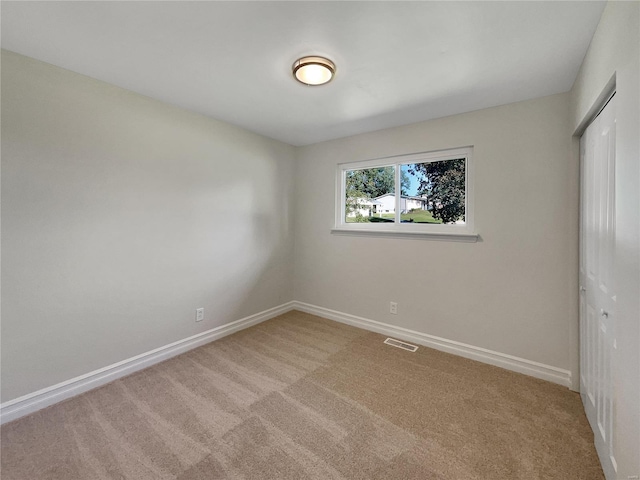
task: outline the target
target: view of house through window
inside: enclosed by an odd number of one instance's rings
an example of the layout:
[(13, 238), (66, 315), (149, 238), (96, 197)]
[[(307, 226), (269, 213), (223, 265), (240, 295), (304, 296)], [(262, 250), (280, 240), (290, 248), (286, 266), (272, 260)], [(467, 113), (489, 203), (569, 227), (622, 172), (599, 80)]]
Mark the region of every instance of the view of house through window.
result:
[[(435, 160), (422, 163), (397, 164), (372, 168), (345, 170), (345, 203), (344, 218), (346, 223), (396, 223), (396, 207), (399, 211), (399, 220), (401, 224), (464, 224), (466, 213), (466, 157), (453, 159)], [(396, 195), (396, 185), (400, 187)]]
[(346, 171), (345, 196), (345, 222), (350, 223), (381, 222), (393, 222), (395, 217), (395, 166), (385, 166), (376, 168), (350, 170)]

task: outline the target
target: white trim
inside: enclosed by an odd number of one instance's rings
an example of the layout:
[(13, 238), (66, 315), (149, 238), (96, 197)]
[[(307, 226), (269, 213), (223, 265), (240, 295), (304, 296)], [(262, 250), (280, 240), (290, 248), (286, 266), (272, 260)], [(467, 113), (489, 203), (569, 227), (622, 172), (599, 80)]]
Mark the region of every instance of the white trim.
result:
[(398, 164), (425, 163), (424, 162), (456, 159), (469, 153), (469, 150), (474, 149), (472, 144), (464, 146), (446, 149), (414, 153), (394, 155), (370, 159), (339, 163), (338, 166), (345, 170), (350, 170), (367, 168), (385, 166), (391, 166)]
[(506, 369), (562, 385), (570, 389), (572, 376), (570, 371), (541, 363), (467, 344), (407, 329), (306, 303), (293, 301), (293, 309), (308, 313), (382, 334), (409, 341), (435, 349)]
[(434, 240), (439, 240), (454, 241), (470, 243), (477, 243), (479, 235), (475, 234), (456, 232), (442, 233), (444, 232), (412, 231), (384, 230), (364, 229), (334, 228), (330, 230), (332, 234), (337, 235), (369, 236), (374, 237), (407, 238)]
[(571, 383), (571, 372), (566, 370), (517, 357), (399, 327), (298, 301), (292, 301), (281, 305), (172, 343), (43, 389), (6, 402), (0, 405), (0, 425), (11, 421), (108, 383), (223, 337), (293, 310), (297, 310), (371, 331), (384, 334), (457, 355), (570, 387)]
[(246, 317), (155, 349), (43, 389), (6, 402), (0, 405), (0, 425), (11, 421), (115, 380), (218, 339), (267, 320), (292, 310), (295, 302), (289, 302), (278, 306)]
[[(399, 155), (375, 159), (337, 164), (336, 187), (335, 220), (333, 232), (353, 231), (358, 233), (371, 232), (378, 234), (382, 232), (389, 232), (400, 233), (403, 237), (407, 233), (447, 233), (475, 235), (474, 212), (474, 193), (475, 163), (473, 159), (473, 146), (426, 152)], [(400, 188), (401, 166), (409, 164), (451, 160), (465, 158), (465, 224), (417, 224), (400, 222), (400, 207), (401, 201)], [(381, 168), (391, 166), (395, 169), (394, 179), (395, 215), (393, 223), (348, 223), (345, 218), (346, 200), (345, 196), (347, 171), (371, 168)], [(451, 240), (443, 236), (440, 240)]]

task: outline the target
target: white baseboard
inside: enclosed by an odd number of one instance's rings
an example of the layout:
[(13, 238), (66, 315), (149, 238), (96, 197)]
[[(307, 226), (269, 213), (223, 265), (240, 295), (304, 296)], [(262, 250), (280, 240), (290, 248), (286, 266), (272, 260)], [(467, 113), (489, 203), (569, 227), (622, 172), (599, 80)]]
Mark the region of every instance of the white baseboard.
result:
[(415, 343), (556, 383), (571, 387), (571, 372), (566, 370), (513, 356), (399, 327), (298, 301), (292, 301), (287, 303), (178, 341), (102, 368), (4, 403), (0, 405), (0, 425), (90, 390), (190, 350), (292, 310), (297, 310)]
[(172, 343), (94, 371), (6, 402), (0, 405), (0, 424), (3, 424), (105, 384), (190, 350), (292, 310), (294, 302), (289, 302), (264, 311)]
[(531, 376), (565, 386), (569, 389), (572, 385), (570, 371), (514, 356), (459, 342), (399, 327), (302, 302), (293, 301), (293, 309), (375, 332), (391, 336), (403, 340), (409, 341), (435, 349)]

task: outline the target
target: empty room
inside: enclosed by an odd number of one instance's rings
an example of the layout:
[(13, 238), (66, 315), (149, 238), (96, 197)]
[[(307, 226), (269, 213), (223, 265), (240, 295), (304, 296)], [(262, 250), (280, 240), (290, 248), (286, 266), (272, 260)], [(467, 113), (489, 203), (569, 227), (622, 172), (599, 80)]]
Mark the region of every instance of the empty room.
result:
[(0, 477), (4, 480), (106, 480), (111, 479), (640, 480), (640, 1), (246, 1), (1, 1), (1, 262)]

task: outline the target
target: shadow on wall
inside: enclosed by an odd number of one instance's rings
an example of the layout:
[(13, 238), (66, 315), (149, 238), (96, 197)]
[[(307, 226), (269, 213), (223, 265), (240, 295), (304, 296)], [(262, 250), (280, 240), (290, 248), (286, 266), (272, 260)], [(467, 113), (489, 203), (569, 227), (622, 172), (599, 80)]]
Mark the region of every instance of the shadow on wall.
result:
[[(293, 147), (236, 128), (26, 57), (2, 51), (2, 281), (2, 401), (7, 401), (288, 301), (292, 283), (292, 216), (287, 205), (292, 201)], [(195, 323), (195, 308), (205, 307), (205, 321)]]

